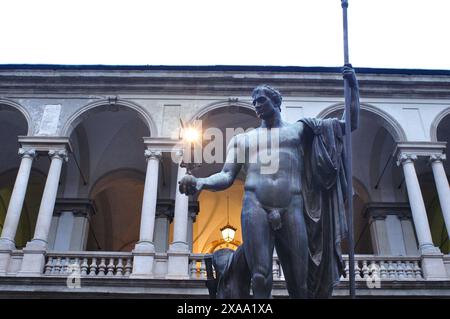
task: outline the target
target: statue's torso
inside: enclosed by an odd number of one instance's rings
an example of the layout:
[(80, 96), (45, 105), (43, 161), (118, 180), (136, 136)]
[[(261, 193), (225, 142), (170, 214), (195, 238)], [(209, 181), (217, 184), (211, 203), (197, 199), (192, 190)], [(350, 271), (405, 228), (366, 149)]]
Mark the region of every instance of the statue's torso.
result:
[(302, 159), (300, 155), (300, 147), (303, 130), (303, 124), (300, 122), (292, 124), (285, 124), (279, 128), (275, 128), (268, 130), (259, 128), (242, 135), (238, 143), (240, 151), (245, 150), (246, 157), (244, 167), (247, 174), (245, 185), (245, 190), (252, 192), (256, 195), (257, 200), (263, 205), (267, 207), (287, 207), (295, 194), (300, 194), (301, 190), (300, 171), (302, 167)]

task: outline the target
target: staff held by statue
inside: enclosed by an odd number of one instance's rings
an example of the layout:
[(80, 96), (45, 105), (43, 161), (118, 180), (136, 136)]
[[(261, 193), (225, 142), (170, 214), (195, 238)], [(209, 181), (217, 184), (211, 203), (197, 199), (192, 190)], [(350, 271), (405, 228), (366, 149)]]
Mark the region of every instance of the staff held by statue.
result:
[[(346, 161), (345, 165), (346, 169), (347, 189), (347, 199), (348, 221), (348, 235), (349, 257), (349, 293), (351, 298), (355, 298), (355, 276), (354, 245), (353, 222), (353, 196), (352, 173), (352, 150), (351, 127), (351, 114), (350, 110), (351, 104), (351, 92), (348, 80), (344, 80), (345, 113), (345, 133)], [(341, 0), (341, 4), (343, 12), (343, 33), (344, 55), (344, 65), (350, 66), (349, 57), (348, 34), (348, 21), (347, 16), (348, 0)]]

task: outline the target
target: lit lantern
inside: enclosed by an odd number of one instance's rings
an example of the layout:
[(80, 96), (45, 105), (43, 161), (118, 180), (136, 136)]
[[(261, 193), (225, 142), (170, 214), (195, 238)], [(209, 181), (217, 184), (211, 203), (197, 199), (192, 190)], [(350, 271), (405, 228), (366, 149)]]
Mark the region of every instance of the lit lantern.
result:
[(227, 225), (220, 229), (224, 241), (228, 242), (232, 242), (234, 239), (235, 233), (237, 229), (232, 226), (228, 224)]
[(187, 142), (192, 144), (197, 142), (201, 139), (201, 135), (198, 129), (194, 127), (188, 127), (184, 129), (183, 133), (183, 137), (185, 140)]
[(221, 228), (220, 231), (221, 231), (223, 240), (228, 243), (232, 242), (234, 239), (235, 234), (237, 229), (229, 224), (229, 198), (227, 195), (227, 225)]
[(181, 119), (180, 120), (182, 129), (180, 132), (180, 139), (182, 139), (184, 145), (183, 146), (184, 149), (182, 162), (181, 162), (180, 166), (186, 168), (187, 170), (186, 174), (192, 175), (191, 171), (195, 168), (200, 166), (202, 158), (202, 140), (201, 121), (199, 125), (198, 123), (194, 123), (186, 127)]

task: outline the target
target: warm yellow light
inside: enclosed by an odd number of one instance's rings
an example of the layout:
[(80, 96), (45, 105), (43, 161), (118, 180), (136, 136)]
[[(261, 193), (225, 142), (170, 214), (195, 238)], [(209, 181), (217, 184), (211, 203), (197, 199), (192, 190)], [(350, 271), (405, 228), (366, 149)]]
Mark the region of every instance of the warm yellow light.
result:
[(235, 233), (237, 229), (228, 224), (224, 227), (220, 229), (223, 238), (225, 242), (232, 242), (234, 239)]
[(196, 142), (200, 140), (200, 134), (199, 130), (193, 127), (189, 127), (183, 130), (183, 137), (185, 140), (186, 141), (190, 143)]

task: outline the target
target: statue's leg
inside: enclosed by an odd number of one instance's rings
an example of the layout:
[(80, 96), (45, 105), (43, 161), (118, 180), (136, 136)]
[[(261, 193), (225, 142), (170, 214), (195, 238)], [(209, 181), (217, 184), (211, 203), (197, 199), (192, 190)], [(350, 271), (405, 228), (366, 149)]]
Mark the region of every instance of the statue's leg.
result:
[(252, 288), (254, 298), (270, 298), (272, 287), (272, 265), (274, 242), (274, 238), (267, 217), (267, 213), (259, 204), (253, 194), (246, 193), (243, 203), (242, 220), (242, 232), (245, 257), (250, 271)]
[(303, 204), (301, 196), (296, 196), (292, 201), (289, 207), (282, 216), (282, 228), (275, 233), (275, 245), (283, 270), (290, 298), (307, 298), (307, 283), (308, 265), (309, 261), (308, 256), (308, 249), (307, 232), (302, 211)]

